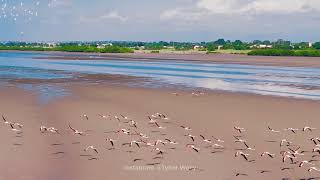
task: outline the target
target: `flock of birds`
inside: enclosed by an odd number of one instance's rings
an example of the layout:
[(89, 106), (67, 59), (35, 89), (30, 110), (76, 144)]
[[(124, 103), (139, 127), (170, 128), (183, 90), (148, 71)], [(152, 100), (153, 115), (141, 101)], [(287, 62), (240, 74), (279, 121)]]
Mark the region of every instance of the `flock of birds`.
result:
[[(262, 160), (271, 159), (281, 159), (283, 166), (278, 171), (289, 171), (298, 168), (304, 168), (306, 172), (320, 172), (320, 166), (316, 166), (316, 162), (320, 161), (320, 137), (312, 137), (308, 139), (309, 143), (314, 145), (312, 149), (304, 149), (298, 145), (286, 139), (280, 139), (267, 142), (274, 143), (278, 143), (280, 152), (258, 151), (255, 146), (251, 146), (246, 137), (247, 129), (235, 126), (233, 129), (234, 133), (232, 138), (234, 138), (232, 144), (242, 148), (231, 149), (225, 140), (212, 136), (209, 138), (201, 134), (196, 135), (192, 133), (192, 128), (185, 125), (179, 124), (173, 121), (166, 115), (162, 113), (156, 113), (148, 116), (141, 122), (136, 121), (124, 115), (119, 116), (98, 114), (96, 117), (90, 117), (85, 114), (81, 116), (82, 120), (90, 122), (91, 119), (98, 118), (102, 120), (111, 121), (118, 124), (118, 128), (108, 131), (103, 132), (106, 136), (104, 139), (109, 151), (120, 149), (125, 149), (125, 153), (134, 153), (144, 149), (150, 152), (152, 161), (147, 162), (146, 157), (137, 157), (130, 160), (133, 163), (143, 162), (146, 166), (154, 166), (162, 164), (166, 158), (166, 155), (175, 150), (179, 149), (195, 155), (202, 153), (208, 153), (202, 149), (209, 149), (211, 154), (223, 153), (227, 150), (234, 152), (234, 158), (239, 158), (248, 163), (254, 163), (258, 161), (257, 156)], [(48, 127), (40, 124), (39, 134), (51, 134), (64, 135), (66, 131), (80, 137), (86, 136), (91, 132), (75, 128), (70, 122), (63, 131), (53, 127)], [(287, 128), (283, 130), (277, 130), (268, 126), (265, 130), (269, 133), (280, 134), (284, 132), (288, 132), (293, 134), (304, 133), (311, 133), (317, 129), (307, 126), (300, 129), (296, 128)], [(3, 123), (13, 131), (19, 135), (23, 134), (24, 125), (16, 122), (12, 122), (2, 115)], [(99, 160), (99, 154), (101, 150), (95, 145), (88, 145), (83, 148), (83, 152), (91, 153), (95, 155), (87, 155), (89, 160)], [(174, 127), (177, 128), (184, 134), (179, 137), (180, 141), (175, 140), (171, 134), (170, 137), (167, 130)], [(140, 124), (144, 123), (149, 131), (148, 133), (143, 133)], [(203, 171), (206, 170), (199, 167), (193, 167), (188, 169), (190, 171)], [(234, 176), (249, 176), (249, 174), (241, 172), (235, 172)], [(263, 174), (274, 172), (270, 170), (260, 170), (257, 172)], [(198, 91), (195, 95), (200, 95)]]
[(0, 20), (3, 19), (3, 20), (6, 19), (10, 20), (15, 21), (19, 20), (19, 18), (23, 19), (25, 22), (29, 22), (33, 20), (31, 19), (38, 16), (38, 12), (36, 6), (37, 8), (40, 4), (40, 1), (35, 2), (34, 5), (36, 7), (31, 8), (29, 7), (22, 1), (19, 3), (15, 2), (13, 5), (11, 2), (7, 2), (6, 0), (1, 0), (1, 6)]
[[(40, 1), (38, 1), (30, 2), (29, 0), (25, 2), (22, 0), (20, 2), (8, 0), (1, 0), (0, 3), (0, 22), (3, 21), (8, 22), (12, 22), (14, 23), (19, 21), (21, 22), (28, 23), (32, 22), (33, 19), (39, 16), (39, 9), (41, 4)], [(47, 5), (50, 8), (54, 7), (54, 6), (57, 2), (57, 0), (48, 0)], [(20, 33), (21, 37), (22, 35), (23, 37), (24, 33), (22, 30)]]

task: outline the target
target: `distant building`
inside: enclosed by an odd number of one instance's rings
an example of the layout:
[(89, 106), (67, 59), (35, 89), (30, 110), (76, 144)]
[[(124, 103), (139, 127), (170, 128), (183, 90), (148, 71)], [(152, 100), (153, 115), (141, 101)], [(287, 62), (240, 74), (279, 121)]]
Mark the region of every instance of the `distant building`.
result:
[(111, 43), (107, 43), (105, 44), (97, 44), (97, 48), (100, 49), (102, 49), (108, 46), (113, 46), (113, 44)]
[(313, 43), (311, 42), (310, 43), (309, 41), (308, 46), (310, 49), (313, 45)]
[(45, 43), (45, 48), (53, 48), (57, 46), (57, 44), (53, 42), (51, 43), (52, 42), (48, 43)]
[(223, 48), (223, 47), (224, 46), (220, 45), (216, 48), (219, 50)]
[(197, 50), (203, 48), (203, 46), (196, 45), (192, 48), (195, 50)]
[(256, 44), (249, 47), (251, 48), (255, 48), (262, 49), (271, 48), (274, 46), (270, 45), (260, 44)]

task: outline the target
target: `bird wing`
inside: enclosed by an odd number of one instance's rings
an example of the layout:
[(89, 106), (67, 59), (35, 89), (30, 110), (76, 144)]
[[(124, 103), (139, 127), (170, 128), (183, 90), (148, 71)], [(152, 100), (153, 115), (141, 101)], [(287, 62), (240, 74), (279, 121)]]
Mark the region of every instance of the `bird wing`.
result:
[(135, 143), (140, 149), (140, 145), (136, 142)]
[(248, 159), (246, 155), (245, 154), (241, 154), (242, 158), (243, 156), (245, 160), (248, 161)]
[(202, 135), (199, 136), (204, 140), (205, 140), (205, 137)]
[(246, 142), (243, 142), (246, 147), (249, 148), (249, 147)]
[(72, 131), (76, 132), (76, 130), (74, 128), (73, 129), (69, 123), (69, 127)]
[(197, 152), (199, 152), (199, 150), (193, 147), (193, 150)]
[(6, 118), (2, 115), (2, 120), (3, 118), (4, 122), (7, 122)]
[(194, 137), (191, 136), (192, 141), (194, 141)]
[(274, 156), (272, 154), (268, 153), (268, 156), (272, 158), (274, 158)]
[(155, 123), (157, 127), (159, 127), (161, 126), (156, 122)]

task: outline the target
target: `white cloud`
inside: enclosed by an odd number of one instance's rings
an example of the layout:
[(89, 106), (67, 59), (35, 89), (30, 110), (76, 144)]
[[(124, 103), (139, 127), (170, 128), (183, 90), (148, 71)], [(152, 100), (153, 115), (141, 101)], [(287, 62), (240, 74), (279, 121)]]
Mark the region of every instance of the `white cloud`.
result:
[(199, 0), (196, 4), (198, 8), (203, 8), (208, 10), (214, 13), (231, 14), (238, 13), (246, 13), (250, 12), (261, 13), (296, 13), (305, 12), (312, 9), (320, 10), (320, 0)]
[(87, 24), (89, 23), (94, 24), (98, 23), (100, 24), (107, 21), (110, 22), (121, 22), (119, 23), (126, 22), (128, 19), (128, 17), (120, 15), (117, 11), (112, 11), (105, 14), (93, 16), (80, 16), (78, 20), (73, 23), (78, 24)]
[(208, 13), (207, 11), (191, 9), (176, 8), (176, 9), (169, 10), (165, 11), (161, 14), (160, 15), (160, 19), (163, 20), (168, 20), (173, 18), (184, 19), (182, 20), (192, 21), (196, 21), (203, 17)]
[(316, 14), (320, 15), (320, 0), (198, 0), (188, 6), (182, 6), (171, 9), (165, 11), (160, 14), (160, 20), (169, 20), (176, 19), (190, 22), (190, 20), (194, 22), (199, 20), (206, 21), (211, 17), (217, 17), (221, 18), (226, 17), (230, 17), (234, 16), (234, 18), (244, 17), (248, 20), (254, 20), (259, 15), (272, 15), (274, 14), (287, 16), (292, 15), (296, 15), (304, 13), (312, 12), (312, 10)]
[(119, 21), (124, 22), (128, 20), (128, 18), (119, 14), (117, 11), (112, 11), (99, 17), (99, 19), (103, 20), (106, 19), (118, 20)]

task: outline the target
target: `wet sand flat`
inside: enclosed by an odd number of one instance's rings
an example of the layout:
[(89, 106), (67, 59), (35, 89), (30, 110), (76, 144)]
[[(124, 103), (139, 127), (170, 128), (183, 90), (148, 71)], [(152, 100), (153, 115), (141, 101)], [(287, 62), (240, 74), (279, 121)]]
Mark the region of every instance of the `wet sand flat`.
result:
[(76, 60), (129, 60), (136, 61), (134, 60), (145, 61), (189, 61), (201, 63), (212, 63), (231, 64), (254, 65), (279, 66), (296, 67), (309, 67), (320, 68), (320, 57), (288, 57), (266, 56), (253, 56), (230, 54), (150, 54), (144, 53), (122, 54), (111, 54), (77, 53), (55, 52), (45, 52), (49, 55), (46, 58), (45, 56), (34, 58), (37, 59), (53, 59)]
[(279, 66), (296, 67), (309, 67), (320, 68), (320, 57), (291, 57), (269, 56), (253, 56), (233, 54), (170, 54), (161, 53), (163, 54), (137, 53), (128, 54), (124, 53), (119, 54), (111, 53), (91, 53), (69, 52), (55, 52), (21, 51), (0, 51), (1, 52), (11, 52), (32, 53), (36, 53), (42, 55), (33, 59), (52, 59), (75, 60), (129, 60), (136, 61), (134, 60), (143, 61), (141, 60), (148, 61), (189, 61), (201, 63), (212, 63), (231, 64), (254, 65)]
[[(318, 160), (315, 153), (310, 152), (315, 145), (310, 141), (310, 137), (316, 137), (319, 133), (318, 129), (311, 132), (300, 130), (305, 126), (320, 128), (319, 115), (320, 102), (312, 101), (243, 94), (219, 92), (208, 92), (199, 96), (195, 96), (188, 91), (173, 91), (179, 94), (172, 94), (173, 90), (159, 89), (129, 88), (120, 86), (93, 85), (69, 85), (73, 95), (52, 101), (47, 104), (39, 104), (36, 100), (36, 94), (14, 88), (0, 88), (0, 106), (1, 112), (8, 121), (23, 123), (22, 134), (18, 136), (7, 124), (1, 123), (1, 140), (2, 144), (1, 155), (1, 179), (78, 179), (82, 180), (93, 179), (147, 179), (279, 179), (287, 178), (292, 179), (301, 179), (320, 176), (319, 171), (308, 172), (309, 165), (298, 168), (300, 161), (313, 159)], [(307, 152), (293, 160), (297, 164), (291, 164), (289, 159), (282, 163), (280, 151), (289, 151), (289, 147), (294, 149), (298, 147)], [(166, 128), (160, 129), (150, 123), (147, 117), (158, 112), (165, 114), (169, 119), (157, 119), (158, 125)], [(153, 146), (146, 146), (140, 139), (146, 142), (153, 142), (167, 138), (179, 143)], [(255, 151), (245, 150), (244, 143), (235, 143), (234, 135), (241, 135)], [(39, 129), (41, 125), (58, 128), (61, 135), (49, 132), (40, 133)], [(235, 157), (235, 152), (240, 149), (249, 155), (249, 162), (241, 157)], [(75, 135), (68, 127), (69, 123), (74, 128), (84, 132), (85, 136)], [(281, 139), (286, 139), (292, 142), (291, 146), (279, 146)], [(261, 157), (260, 154), (265, 151), (275, 154), (275, 158)], [(96, 146), (99, 153), (83, 150), (90, 145)], [(129, 129), (132, 134), (111, 133), (120, 129)], [(124, 145), (133, 140), (138, 140), (141, 147)], [(241, 134), (233, 129), (235, 125), (247, 130)], [(116, 140), (114, 150), (107, 140), (108, 137)], [(301, 129), (294, 133), (283, 130), (289, 127)], [(137, 122), (137, 129), (126, 122), (131, 119)], [(191, 144), (200, 149), (198, 153), (185, 145)], [(151, 151), (158, 146), (164, 153), (163, 155), (156, 155), (158, 151)], [(207, 147), (211, 144), (221, 144), (223, 149)], [(213, 141), (208, 144), (202, 140), (200, 134)], [(273, 133), (268, 130), (268, 125), (281, 133)], [(224, 143), (214, 140), (212, 136), (224, 139)], [(145, 133), (149, 138), (144, 138), (134, 133)], [(189, 138), (186, 134), (191, 134), (196, 137), (194, 142)], [(191, 131), (184, 130), (181, 125), (191, 127)], [(314, 167), (320, 167), (320, 163), (314, 160)], [(249, 175), (247, 176), (235, 176), (237, 172)], [(109, 115), (113, 118), (103, 118), (98, 115)], [(158, 162), (158, 166), (147, 166)], [(293, 170), (280, 170), (289, 167)], [(88, 121), (82, 114), (88, 115)], [(263, 170), (269, 171), (265, 173), (259, 173)], [(119, 117), (119, 121), (114, 116)]]

